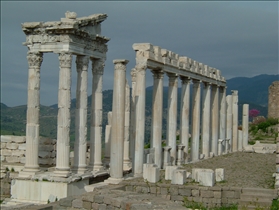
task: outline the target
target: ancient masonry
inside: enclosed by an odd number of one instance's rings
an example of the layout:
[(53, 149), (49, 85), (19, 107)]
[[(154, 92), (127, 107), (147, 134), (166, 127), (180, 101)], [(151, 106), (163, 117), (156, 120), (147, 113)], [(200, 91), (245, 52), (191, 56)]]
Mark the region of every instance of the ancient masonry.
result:
[[(108, 38), (101, 35), (101, 27), (100, 23), (106, 19), (107, 14), (96, 14), (86, 17), (77, 18), (76, 12), (67, 12), (66, 17), (54, 22), (30, 22), (22, 24), (22, 28), (27, 37), (24, 45), (28, 47), (27, 59), (29, 66), (25, 164), (18, 177), (13, 182), (11, 192), (13, 199), (38, 203), (45, 203), (52, 197), (59, 199), (85, 192), (84, 187), (89, 184), (89, 178), (110, 173), (110, 178), (105, 182), (117, 184), (123, 180), (123, 170), (131, 170), (133, 177), (147, 177), (155, 183), (158, 179), (159, 170), (177, 166), (183, 164), (232, 152), (241, 151), (248, 145), (248, 118), (249, 104), (244, 104), (243, 109), (243, 120), (242, 131), (238, 131), (238, 91), (234, 90), (231, 95), (226, 96), (226, 81), (220, 70), (210, 67), (192, 59), (148, 43), (139, 43), (132, 45), (136, 55), (136, 66), (131, 70), (132, 84), (132, 97), (130, 98), (130, 89), (125, 77), (128, 60), (122, 59), (114, 60), (114, 75), (113, 110), (108, 115), (108, 123), (106, 127), (105, 146), (105, 157), (102, 161), (102, 94), (103, 73), (106, 56)], [(39, 143), (40, 67), (43, 60), (43, 53), (56, 53), (60, 63), (58, 102), (57, 134), (55, 167), (43, 171), (39, 164)], [(148, 68), (152, 71), (154, 79), (151, 134), (151, 147), (146, 154), (144, 149), (146, 72)], [(77, 82), (76, 99), (74, 162), (72, 167), (70, 164), (70, 147), (69, 143), (70, 119), (71, 66), (73, 56), (76, 57)], [(89, 60), (92, 64), (92, 98), (90, 132), (90, 160), (88, 165), (86, 160), (87, 126), (87, 85)], [(163, 77), (168, 76), (169, 82), (167, 124), (167, 145), (162, 148)], [(178, 102), (177, 98), (179, 80), (181, 84), (181, 111), (179, 117), (177, 111)], [(180, 120), (180, 142), (176, 142), (176, 130), (178, 116)], [(190, 110), (190, 83), (193, 83), (192, 99), (192, 110)], [(177, 171), (177, 177), (186, 177), (186, 171)], [(189, 137), (191, 133), (191, 147), (189, 147)], [(188, 123), (191, 114), (192, 126)], [(207, 174), (212, 177), (213, 172)], [(178, 178), (171, 183), (179, 180)]]
[(279, 81), (274, 81), (269, 87), (268, 105), (268, 118), (275, 118), (279, 119)]

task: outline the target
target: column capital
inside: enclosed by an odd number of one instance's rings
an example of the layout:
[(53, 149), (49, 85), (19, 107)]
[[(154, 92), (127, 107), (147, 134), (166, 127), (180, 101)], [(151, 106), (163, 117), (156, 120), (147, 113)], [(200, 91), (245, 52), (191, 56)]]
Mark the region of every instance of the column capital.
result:
[(179, 76), (183, 84), (190, 83), (191, 79), (190, 77), (180, 76), (182, 75)]
[(95, 74), (103, 75), (103, 73), (105, 65), (105, 60), (104, 58), (100, 59), (90, 58), (92, 62), (92, 73)]
[(67, 52), (61, 52), (60, 54), (59, 52), (59, 57), (60, 67), (63, 68), (70, 68), (72, 63), (72, 54)]
[(192, 80), (193, 84), (200, 84), (201, 82), (201, 80), (193, 79)]
[(79, 72), (80, 71), (86, 71), (88, 70), (89, 56), (85, 56), (77, 55), (76, 58), (77, 71)]
[(115, 64), (114, 68), (115, 70), (119, 70), (126, 71), (126, 64), (130, 61), (123, 59), (115, 59), (117, 60), (113, 60), (114, 65)]
[(152, 74), (153, 72), (153, 77), (156, 79), (163, 79), (164, 75), (164, 72), (161, 70), (151, 70)]
[(136, 67), (137, 72), (140, 71), (146, 71), (147, 67), (147, 60), (145, 59), (137, 59), (136, 57), (136, 64), (135, 69)]
[(31, 52), (29, 51), (27, 55), (27, 59), (28, 61), (29, 67), (35, 67), (40, 68), (41, 64), (43, 60), (43, 53), (39, 52)]
[(137, 70), (134, 68), (132, 68), (130, 74), (131, 74), (132, 82), (136, 82), (136, 78)]
[(204, 81), (201, 82), (204, 84), (204, 88), (210, 88), (212, 85), (212, 83)]

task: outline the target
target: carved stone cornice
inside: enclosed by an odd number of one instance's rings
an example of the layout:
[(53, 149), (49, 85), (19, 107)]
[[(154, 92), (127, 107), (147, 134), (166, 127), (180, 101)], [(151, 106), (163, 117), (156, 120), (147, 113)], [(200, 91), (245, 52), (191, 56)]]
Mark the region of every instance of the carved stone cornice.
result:
[(72, 54), (67, 52), (61, 52), (63, 53), (59, 53), (59, 57), (60, 67), (63, 68), (71, 68), (72, 60)]
[(85, 56), (77, 55), (76, 58), (76, 68), (78, 72), (81, 71), (86, 71), (88, 70), (89, 56)]
[(105, 64), (105, 59), (97, 59), (91, 58), (92, 64), (92, 73), (94, 74), (103, 75)]
[(35, 67), (40, 68), (41, 64), (43, 60), (43, 53), (39, 52), (28, 52), (27, 57), (28, 63), (30, 68), (31, 67)]
[(178, 82), (177, 78), (178, 78), (177, 74), (171, 73), (167, 73), (167, 74), (169, 78), (169, 86), (172, 86), (176, 85), (177, 87)]

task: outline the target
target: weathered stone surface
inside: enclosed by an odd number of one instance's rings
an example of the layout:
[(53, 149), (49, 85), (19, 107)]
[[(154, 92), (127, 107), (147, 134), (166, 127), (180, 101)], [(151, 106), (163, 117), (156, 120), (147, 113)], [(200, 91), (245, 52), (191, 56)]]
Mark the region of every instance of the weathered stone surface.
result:
[(179, 168), (178, 166), (166, 166), (165, 171), (165, 180), (172, 180), (172, 177), (173, 171)]
[(198, 181), (201, 185), (206, 186), (210, 186), (210, 187), (214, 186), (215, 182), (215, 173), (212, 171), (201, 171), (199, 172), (198, 173)]
[(274, 81), (269, 87), (268, 105), (268, 117), (271, 118), (279, 118), (279, 81)]
[(172, 174), (172, 178), (171, 182), (172, 184), (176, 184), (183, 185), (186, 181), (186, 170), (181, 170), (177, 169), (175, 170), (174, 170)]
[(222, 168), (219, 168), (215, 169), (215, 172), (216, 182), (224, 181), (225, 179), (225, 170)]
[(26, 137), (24, 136), (12, 136), (11, 138), (12, 142), (17, 143), (25, 143), (26, 141)]
[(7, 143), (6, 146), (7, 149), (13, 149), (14, 150), (18, 148), (18, 144), (14, 143)]

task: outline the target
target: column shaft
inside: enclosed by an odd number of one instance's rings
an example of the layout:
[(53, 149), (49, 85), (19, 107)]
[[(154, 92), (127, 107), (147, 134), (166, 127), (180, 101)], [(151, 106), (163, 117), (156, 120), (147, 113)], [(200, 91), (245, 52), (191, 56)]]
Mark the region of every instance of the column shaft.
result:
[(111, 147), (110, 171), (111, 178), (116, 179), (123, 179), (123, 166), (124, 136), (125, 114), (125, 86), (126, 68), (127, 60), (114, 60), (113, 63), (115, 64), (114, 75), (114, 87), (113, 97), (112, 120), (112, 124)]
[(223, 140), (225, 140), (226, 136), (226, 87), (220, 87), (220, 114), (219, 131), (219, 138)]
[(178, 84), (177, 75), (168, 73), (169, 79), (168, 99), (168, 107), (167, 126), (167, 143), (171, 148), (170, 154), (171, 162), (172, 165), (176, 165), (176, 140), (177, 120), (177, 92)]
[(203, 108), (202, 117), (202, 154), (204, 154), (205, 158), (208, 158), (210, 153), (210, 113), (210, 105), (211, 89), (211, 85), (208, 83), (204, 83), (203, 96), (203, 101), (202, 110)]
[(77, 80), (76, 99), (75, 122), (75, 131), (74, 160), (74, 165), (73, 170), (78, 173), (85, 173), (87, 165), (86, 162), (87, 137), (87, 85), (88, 71), (89, 56), (77, 56), (76, 58)]
[(234, 90), (232, 90), (232, 124), (233, 122), (232, 129), (232, 151), (234, 152), (238, 151), (238, 91)]
[(211, 108), (211, 152), (215, 155), (217, 155), (218, 145), (219, 127), (219, 87), (215, 85), (212, 85), (212, 89)]
[(243, 113), (242, 124), (243, 144), (243, 148), (245, 148), (248, 144), (249, 127), (249, 104), (244, 104), (243, 107)]
[(226, 138), (229, 139), (230, 148), (228, 148), (231, 152), (232, 148), (232, 95), (227, 95), (229, 96), (226, 96), (227, 109), (226, 124)]
[(43, 54), (38, 52), (35, 53), (29, 52), (27, 56), (29, 66), (28, 85), (27, 113), (26, 118), (27, 116), (26, 123), (26, 152), (25, 154), (26, 158), (26, 162), (24, 167), (24, 171), (29, 172), (34, 172), (39, 171), (38, 158), (39, 133), (39, 121), (40, 99), (40, 67), (43, 60)]
[(183, 158), (186, 162), (188, 161), (189, 143), (189, 120), (190, 100), (190, 78), (180, 77), (182, 82), (181, 95), (181, 99), (180, 118), (180, 143), (184, 145), (185, 146), (183, 152), (184, 150)]
[(71, 117), (70, 119), (71, 96), (71, 73), (72, 55), (69, 53), (60, 53), (59, 56), (60, 66), (59, 81), (58, 104), (57, 132), (57, 147), (56, 166), (56, 170), (55, 172), (57, 176), (62, 176), (66, 177), (69, 176), (69, 163), (70, 141), (70, 123)]
[(154, 157), (155, 163), (160, 169), (162, 166), (162, 122), (163, 102), (163, 79), (164, 73), (161, 71), (155, 71), (154, 69), (153, 74), (154, 80), (153, 89), (153, 93), (152, 112), (152, 116), (151, 137), (151, 147), (155, 148)]
[(192, 111), (192, 134), (191, 138), (192, 142), (191, 147), (191, 155), (192, 161), (198, 161), (199, 159), (199, 147), (200, 129), (200, 100), (201, 96), (200, 87), (200, 81), (196, 80), (193, 80), (193, 92)]
[(91, 116), (90, 139), (90, 162), (89, 164), (93, 171), (98, 171), (103, 169), (102, 160), (101, 161), (102, 151), (102, 140), (101, 142), (102, 134), (102, 109), (103, 97), (102, 90), (103, 80), (104, 60), (102, 59), (96, 60), (91, 58), (92, 62), (92, 72), (93, 76), (92, 85), (92, 93)]
[[(134, 158), (133, 162), (134, 170), (133, 172), (135, 177), (142, 176), (143, 172), (143, 155), (144, 151), (145, 129), (145, 108), (146, 86), (146, 67), (147, 69), (146, 62), (145, 64), (144, 61), (136, 65), (136, 79), (135, 100), (135, 147)], [(139, 62), (138, 60), (137, 63)]]

